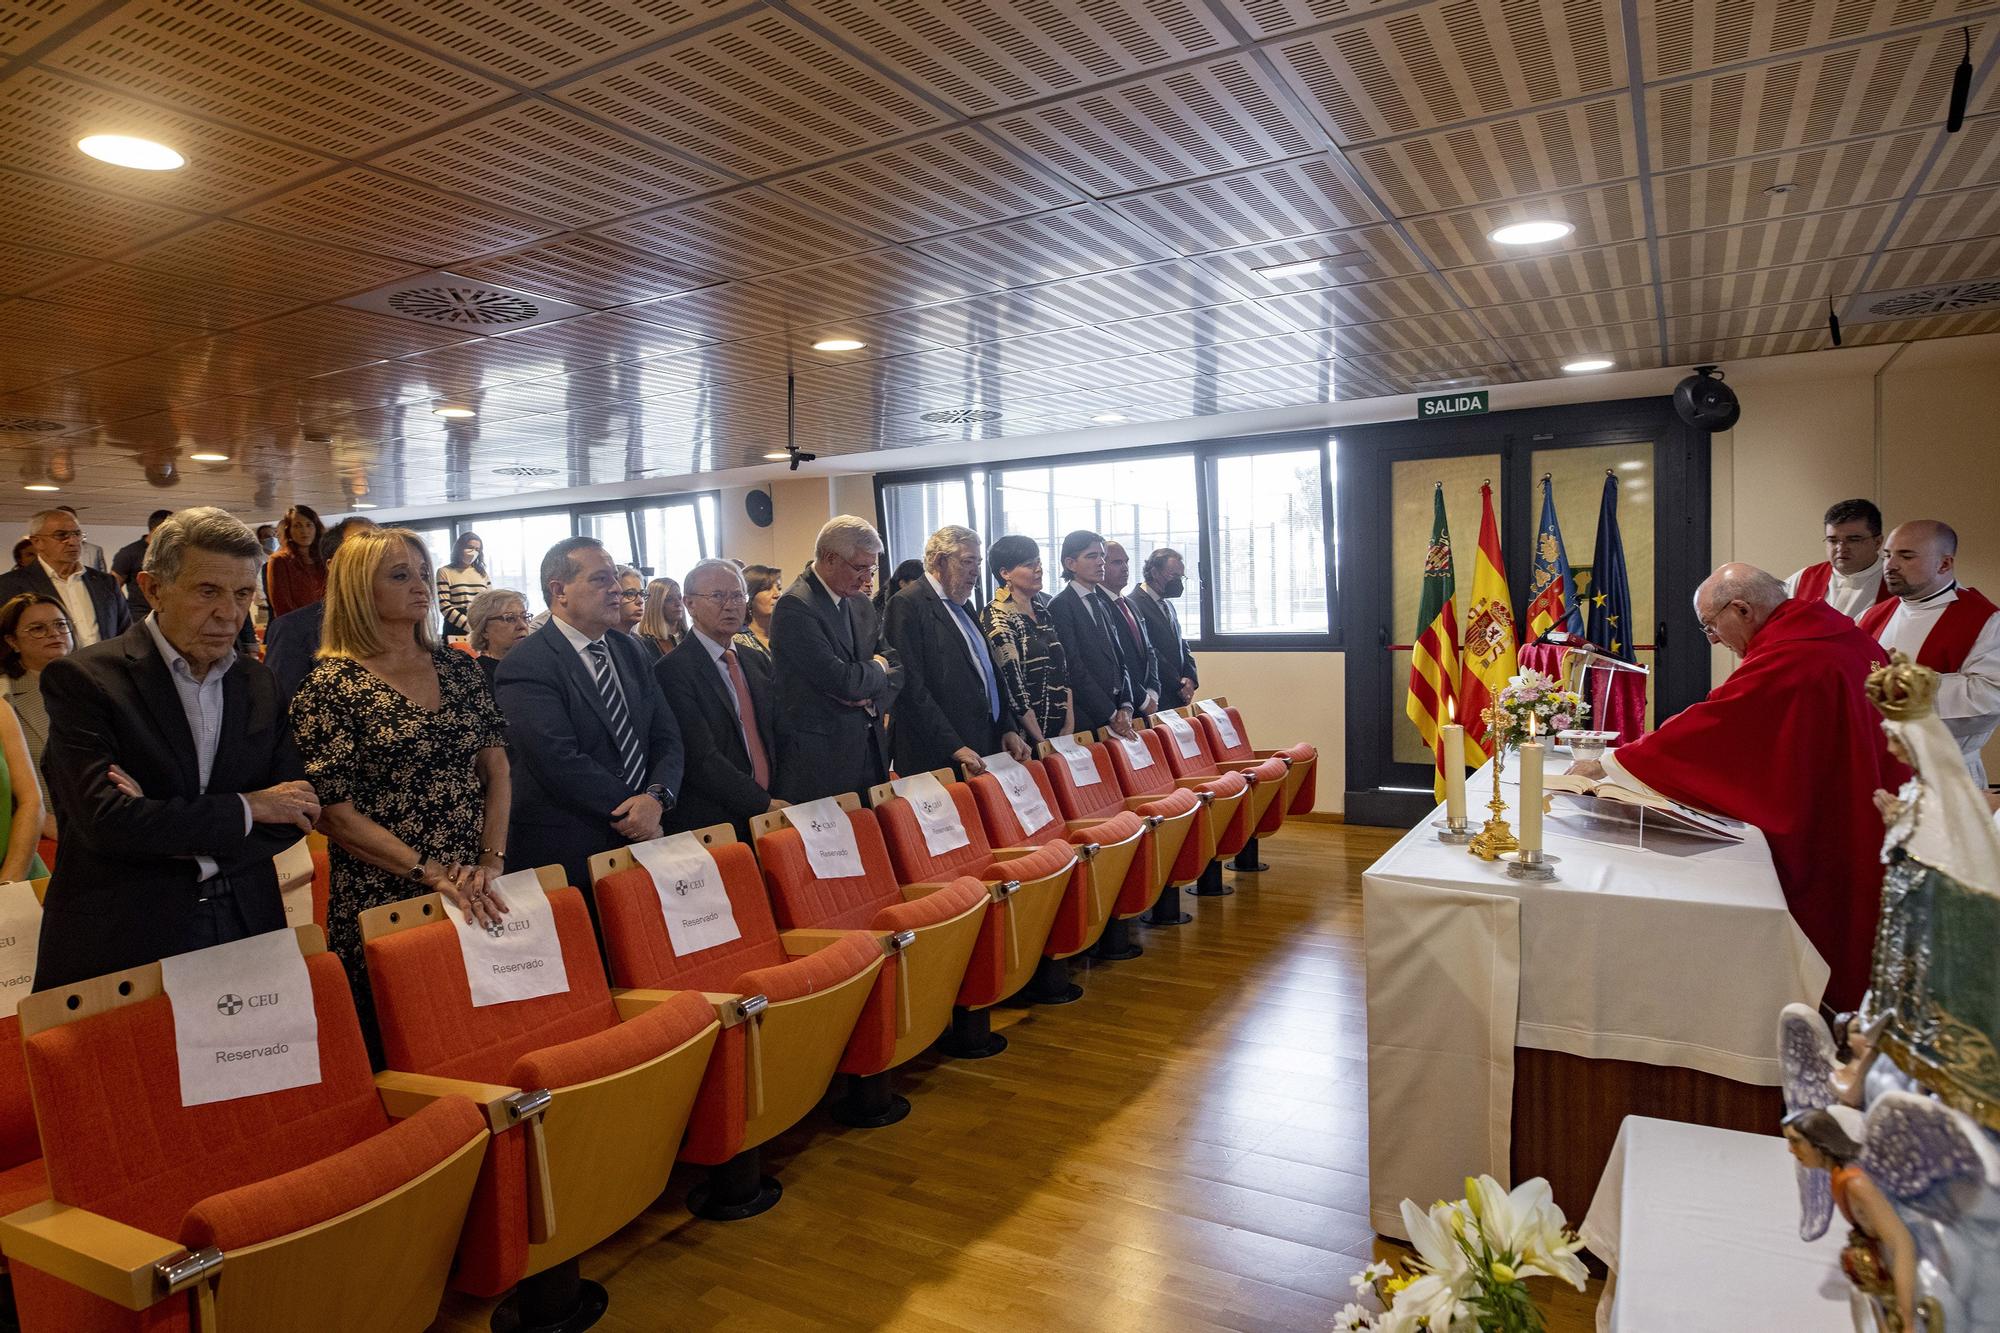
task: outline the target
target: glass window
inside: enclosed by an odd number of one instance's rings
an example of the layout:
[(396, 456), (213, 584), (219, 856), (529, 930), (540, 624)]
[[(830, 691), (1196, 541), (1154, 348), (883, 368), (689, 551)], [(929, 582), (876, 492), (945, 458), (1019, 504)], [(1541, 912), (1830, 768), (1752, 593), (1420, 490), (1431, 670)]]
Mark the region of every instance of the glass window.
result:
[(423, 542), (429, 556), (433, 573), (452, 560), (454, 535), (450, 525), (415, 526), (411, 528)]
[(574, 532), (569, 511), (558, 510), (524, 515), (497, 515), (482, 517), (472, 526), (484, 541), (484, 557), (493, 587), (509, 588), (525, 592), (531, 611), (544, 608), (546, 595), (539, 582), (540, 563), (550, 547)]
[(1322, 501), (1326, 450), (1322, 448), (1218, 455), (1213, 460), (1213, 541), (1216, 630), (1222, 634), (1325, 634), (1329, 632), (1325, 519)]
[(719, 505), (715, 494), (708, 493), (640, 507), (634, 511), (641, 546), (636, 563), (651, 575), (683, 580), (689, 569), (700, 560), (720, 553)]
[(966, 477), (961, 474), (938, 479), (887, 484), (882, 487), (881, 500), (884, 524), (883, 536), (891, 569), (905, 559), (922, 559), (925, 542), (933, 532), (950, 523), (978, 529), (972, 517)]
[(1133, 561), (1130, 589), (1140, 580), (1143, 563), (1153, 550), (1166, 545), (1182, 552), (1186, 562), (1186, 592), (1177, 605), (1184, 633), (1192, 640), (1202, 635), (1195, 456), (1189, 453), (999, 470), (993, 490), (993, 530), (987, 541), (1008, 533), (1031, 536), (1042, 548), (1046, 591), (1052, 596), (1062, 588), (1060, 542), (1068, 532), (1089, 529), (1123, 545)]
[(585, 513), (578, 517), (575, 530), (578, 534), (593, 537), (602, 542), (607, 552), (615, 563), (629, 565), (637, 564), (632, 546), (631, 526), (626, 511), (619, 509)]

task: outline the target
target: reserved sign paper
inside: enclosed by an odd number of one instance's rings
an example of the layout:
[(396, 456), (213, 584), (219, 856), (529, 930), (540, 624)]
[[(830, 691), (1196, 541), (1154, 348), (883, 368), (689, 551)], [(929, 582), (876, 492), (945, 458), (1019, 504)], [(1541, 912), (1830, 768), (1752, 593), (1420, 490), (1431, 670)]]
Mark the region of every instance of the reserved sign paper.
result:
[(30, 993), (38, 958), (38, 946), (42, 907), (29, 881), (16, 881), (0, 885), (0, 1019), (15, 1014), (20, 1000)]
[(1053, 816), (1032, 773), (1008, 754), (1003, 752), (982, 757), (982, 762), (999, 783), (1023, 831), (1039, 830), (1053, 821)]
[(630, 846), (631, 855), (649, 872), (658, 895), (673, 952), (680, 958), (738, 939), (740, 933), (720, 870), (709, 851), (693, 833), (685, 832)]
[(1119, 737), (1112, 732), (1112, 739), (1120, 745), (1135, 773), (1150, 767), (1155, 763), (1150, 746), (1146, 744), (1144, 736), (1136, 732), (1129, 737)]
[(851, 821), (835, 797), (826, 797), (812, 802), (786, 806), (781, 811), (785, 819), (801, 836), (811, 870), (819, 879), (838, 879), (862, 876), (864, 871)]
[(1172, 737), (1182, 758), (1192, 760), (1200, 758), (1201, 754), (1200, 744), (1193, 725), (1185, 718), (1175, 714), (1161, 714), (1157, 719)]
[(320, 1083), (321, 1079), (317, 1018), (309, 973), (293, 931), (282, 929), (161, 960), (162, 982), (172, 1008), (183, 1106), (197, 1106)]
[(496, 924), (482, 927), (447, 898), (443, 901), (446, 916), (455, 926), (474, 1008), (564, 993), (570, 989), (552, 906), (534, 870), (523, 870), (503, 875), (496, 880), (491, 891), (510, 909)]
[(1050, 738), (1051, 749), (1067, 766), (1073, 781), (1079, 787), (1094, 785), (1100, 780), (1094, 758), (1087, 748), (1073, 736), (1065, 735)]
[(895, 793), (909, 803), (916, 814), (926, 847), (932, 856), (939, 856), (969, 845), (969, 838), (960, 817), (957, 805), (932, 773), (922, 772), (910, 777), (897, 779), (892, 785)]
[(1216, 726), (1226, 748), (1235, 749), (1241, 745), (1240, 737), (1227, 711), (1212, 699), (1198, 700), (1196, 706), (1202, 710)]

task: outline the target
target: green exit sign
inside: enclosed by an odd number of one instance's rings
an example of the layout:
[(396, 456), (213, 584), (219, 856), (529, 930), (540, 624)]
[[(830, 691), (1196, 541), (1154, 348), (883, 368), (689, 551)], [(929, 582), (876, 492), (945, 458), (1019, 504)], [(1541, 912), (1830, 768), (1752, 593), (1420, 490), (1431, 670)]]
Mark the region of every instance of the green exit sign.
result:
[(1419, 397), (1417, 401), (1417, 419), (1428, 420), (1482, 414), (1489, 411), (1488, 391), (1484, 390), (1471, 390), (1457, 393)]

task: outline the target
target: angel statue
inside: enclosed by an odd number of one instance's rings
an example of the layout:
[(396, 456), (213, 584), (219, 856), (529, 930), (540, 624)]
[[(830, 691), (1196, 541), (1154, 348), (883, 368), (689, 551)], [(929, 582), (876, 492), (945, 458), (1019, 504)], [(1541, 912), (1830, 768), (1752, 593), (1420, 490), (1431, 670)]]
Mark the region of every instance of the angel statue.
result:
[(1780, 1017), (1779, 1040), (1787, 1112), (1783, 1129), (1799, 1165), (1803, 1239), (1823, 1236), (1837, 1207), (1851, 1228), (1841, 1265), (1853, 1285), (1856, 1333), (2000, 1333), (2000, 961), (2000, 836), (1952, 738), (1932, 712), (1937, 675), (1898, 656), (1869, 677), (1868, 688), (1895, 751), (1914, 771), (1909, 783), (1880, 801), (1889, 825), (1883, 853), (1885, 872), (1870, 991), (1837, 1042), (1815, 1009), (1789, 1005)]

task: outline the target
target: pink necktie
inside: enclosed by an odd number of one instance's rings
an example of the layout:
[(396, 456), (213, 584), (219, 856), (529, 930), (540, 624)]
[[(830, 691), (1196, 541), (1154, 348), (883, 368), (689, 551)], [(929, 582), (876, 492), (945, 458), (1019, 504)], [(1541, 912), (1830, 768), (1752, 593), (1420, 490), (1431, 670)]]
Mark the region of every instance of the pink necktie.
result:
[(767, 754), (759, 731), (755, 710), (747, 680), (733, 649), (725, 649), (722, 654), (736, 695), (740, 722), (747, 751), (751, 762), (753, 778), (759, 787), (769, 790), (771, 781)]

